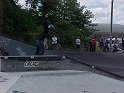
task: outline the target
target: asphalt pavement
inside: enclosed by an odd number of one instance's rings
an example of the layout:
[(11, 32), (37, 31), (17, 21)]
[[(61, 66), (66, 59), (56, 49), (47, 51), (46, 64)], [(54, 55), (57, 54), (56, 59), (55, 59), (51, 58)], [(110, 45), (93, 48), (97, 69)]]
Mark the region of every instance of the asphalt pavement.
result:
[(66, 56), (72, 59), (77, 60), (83, 63), (94, 66), (95, 67), (96, 67), (109, 72), (112, 73), (113, 73), (120, 76), (124, 77), (124, 53), (119, 53), (103, 52), (99, 53), (91, 52), (82, 52), (72, 51), (74, 52), (70, 51), (65, 51), (61, 52), (61, 54)]

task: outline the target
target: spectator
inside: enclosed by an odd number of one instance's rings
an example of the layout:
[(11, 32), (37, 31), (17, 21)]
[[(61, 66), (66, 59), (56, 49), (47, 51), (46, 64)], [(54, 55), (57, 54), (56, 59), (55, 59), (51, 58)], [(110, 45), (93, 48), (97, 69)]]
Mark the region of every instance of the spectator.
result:
[(84, 45), (84, 52), (88, 52), (88, 44), (87, 41)]
[(56, 50), (57, 50), (57, 37), (55, 35), (52, 37), (52, 41), (53, 49)]
[(117, 48), (119, 44), (118, 38), (116, 37), (113, 43), (115, 45), (116, 45)]
[(76, 40), (76, 45), (77, 49), (80, 49), (81, 41), (79, 37), (79, 35)]
[(113, 46), (113, 51), (111, 52), (115, 53), (113, 52), (118, 52), (119, 51), (116, 44)]
[(46, 37), (44, 40), (44, 46), (46, 50), (48, 50), (48, 46), (47, 41), (48, 41)]
[(92, 40), (91, 38), (89, 42), (90, 48), (90, 52), (94, 51), (93, 50), (92, 45)]
[(122, 37), (122, 49), (124, 53), (124, 39)]
[(94, 38), (90, 40), (90, 50), (91, 52), (95, 52), (96, 50), (96, 40)]
[(96, 51), (97, 53), (101, 52), (100, 46), (100, 42), (98, 41), (96, 41)]
[(107, 40), (105, 40), (104, 45), (104, 51), (107, 52), (109, 51), (109, 41)]
[(99, 43), (100, 49), (100, 51), (103, 51), (104, 46), (104, 42), (103, 39), (100, 39)]
[(60, 37), (57, 37), (57, 50), (59, 50), (61, 46), (60, 41)]

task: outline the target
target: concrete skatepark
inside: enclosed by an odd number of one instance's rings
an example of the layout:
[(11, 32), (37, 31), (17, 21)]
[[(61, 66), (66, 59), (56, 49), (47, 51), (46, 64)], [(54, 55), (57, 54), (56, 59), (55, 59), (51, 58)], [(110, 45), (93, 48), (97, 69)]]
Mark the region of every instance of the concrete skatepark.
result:
[(63, 70), (59, 71), (46, 71), (28, 72), (24, 72), (4, 73), (0, 73), (1, 77), (2, 76), (0, 80), (0, 93), (123, 93), (124, 91), (123, 86), (124, 88), (124, 83), (121, 81), (107, 77), (87, 71), (80, 71), (66, 70)]
[(40, 56), (36, 56), (32, 55), (35, 51), (35, 47), (3, 37), (0, 37), (0, 44), (5, 47), (6, 51), (10, 52), (9, 53), (9, 56), (1, 56), (0, 59), (0, 93), (124, 93), (124, 88), (123, 90), (124, 85), (123, 80), (124, 82), (123, 75), (124, 77), (123, 66), (123, 57), (123, 53), (107, 53), (109, 54), (103, 53), (86, 53), (74, 52), (62, 51), (56, 52), (50, 51), (46, 51), (45, 55)]

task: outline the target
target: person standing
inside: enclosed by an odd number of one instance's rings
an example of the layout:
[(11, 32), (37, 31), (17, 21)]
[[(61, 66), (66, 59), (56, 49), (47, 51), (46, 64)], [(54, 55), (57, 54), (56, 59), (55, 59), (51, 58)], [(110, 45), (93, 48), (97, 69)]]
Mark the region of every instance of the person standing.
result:
[(96, 50), (96, 40), (93, 38), (92, 40), (93, 52), (97, 51)]
[(117, 37), (116, 37), (113, 43), (114, 43), (115, 46), (116, 44), (117, 48), (119, 46), (119, 42)]
[(109, 41), (107, 40), (105, 40), (104, 45), (104, 51), (107, 52), (109, 51)]
[(47, 34), (56, 28), (52, 25), (49, 25), (48, 18), (48, 14), (45, 15), (44, 24), (44, 30), (42, 34), (37, 38), (37, 44), (36, 48), (35, 55), (43, 55), (45, 51), (44, 44), (44, 39), (49, 35)]
[(88, 52), (89, 50), (89, 43), (87, 41), (84, 45), (84, 52)]
[(55, 35), (52, 37), (52, 41), (53, 49), (56, 50), (57, 50), (57, 37)]
[(99, 42), (100, 50), (101, 51), (103, 52), (104, 44), (104, 40), (102, 39), (101, 38)]
[(124, 39), (122, 37), (122, 49), (124, 53)]
[(96, 50), (96, 40), (94, 38), (90, 40), (90, 50), (91, 52), (95, 52)]
[(93, 52), (93, 49), (92, 46), (93, 48), (92, 44), (92, 40), (91, 38), (89, 42), (90, 48), (90, 52)]
[(48, 41), (46, 37), (44, 40), (44, 46), (46, 50), (48, 50), (48, 46), (47, 41)]
[(81, 41), (79, 37), (79, 35), (76, 40), (76, 45), (77, 49), (80, 49)]
[(57, 37), (57, 50), (59, 50), (61, 46), (61, 44), (60, 37)]

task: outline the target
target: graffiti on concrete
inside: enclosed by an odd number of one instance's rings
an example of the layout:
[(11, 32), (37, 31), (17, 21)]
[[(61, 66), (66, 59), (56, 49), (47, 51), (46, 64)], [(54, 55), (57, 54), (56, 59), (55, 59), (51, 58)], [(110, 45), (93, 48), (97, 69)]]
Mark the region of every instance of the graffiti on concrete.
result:
[(0, 43), (4, 45), (5, 46), (6, 46), (10, 43), (11, 39), (6, 38), (2, 37), (0, 37)]
[(39, 62), (37, 61), (27, 61), (24, 63), (24, 67), (39, 67)]
[(5, 37), (0, 36), (0, 46), (3, 47), (6, 52), (8, 52), (9, 56), (21, 56), (30, 55), (34, 54), (34, 51), (35, 47), (29, 45), (21, 42), (19, 42), (15, 40), (10, 39)]
[(18, 51), (18, 52), (20, 56), (25, 56), (26, 54), (21, 48), (20, 46), (15, 49)]

